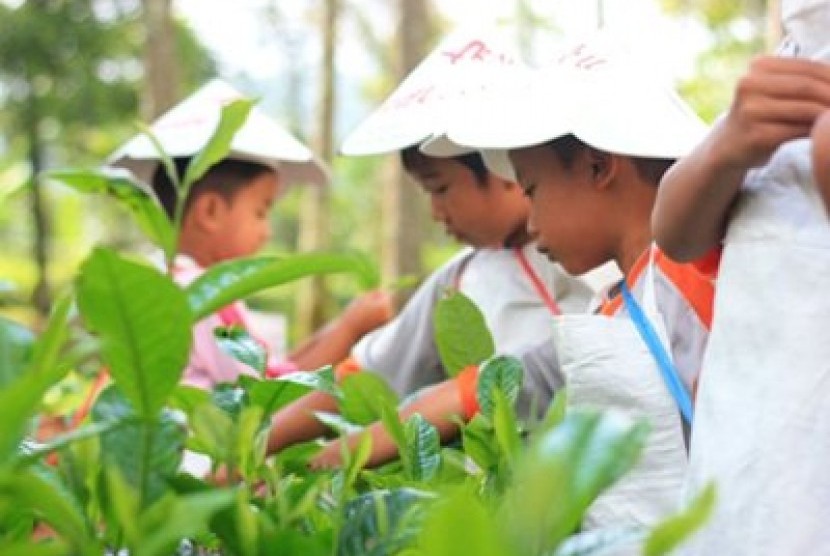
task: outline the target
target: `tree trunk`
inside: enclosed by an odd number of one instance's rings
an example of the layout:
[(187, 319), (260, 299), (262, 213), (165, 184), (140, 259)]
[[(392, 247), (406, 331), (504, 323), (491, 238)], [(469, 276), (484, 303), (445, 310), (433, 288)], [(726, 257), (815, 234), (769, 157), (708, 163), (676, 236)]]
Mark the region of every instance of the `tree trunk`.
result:
[[(324, 42), (321, 75), (321, 96), (319, 105), (317, 152), (328, 165), (332, 163), (334, 152), (334, 128), (336, 97), (336, 79), (335, 62), (339, 0), (325, 0), (322, 27)], [(330, 189), (326, 186), (312, 186), (305, 189), (301, 210), (301, 224), (299, 242), (301, 252), (327, 249), (329, 245)], [(330, 297), (324, 277), (315, 277), (305, 281), (301, 286), (298, 298), (298, 334), (303, 338), (320, 327), (328, 320)]]
[[(407, 276), (420, 276), (423, 272), (421, 247), (426, 210), (423, 196), (409, 181), (399, 161), (395, 160), (392, 176), (384, 190), (384, 228), (385, 248), (382, 254), (383, 276), (392, 282)], [(398, 26), (399, 51), (398, 68), (398, 82), (402, 81), (426, 55), (431, 31), (427, 0), (398, 0), (399, 19)], [(397, 301), (403, 303), (403, 295)]]
[(36, 268), (36, 281), (32, 296), (32, 302), (39, 316), (44, 319), (48, 314), (51, 306), (51, 288), (48, 269), (48, 262), (50, 247), (50, 223), (48, 207), (43, 196), (40, 175), (44, 168), (42, 142), (39, 131), (40, 115), (36, 99), (33, 95), (29, 100), (29, 110), (27, 115), (29, 160), (31, 175), (29, 194), (33, 237), (32, 253)]
[(172, 12), (172, 0), (142, 0), (145, 31), (144, 64), (145, 73), (144, 88), (141, 103), (141, 117), (146, 121), (153, 120), (170, 108), (179, 100), (180, 88), (179, 70), (177, 63), (175, 30)]

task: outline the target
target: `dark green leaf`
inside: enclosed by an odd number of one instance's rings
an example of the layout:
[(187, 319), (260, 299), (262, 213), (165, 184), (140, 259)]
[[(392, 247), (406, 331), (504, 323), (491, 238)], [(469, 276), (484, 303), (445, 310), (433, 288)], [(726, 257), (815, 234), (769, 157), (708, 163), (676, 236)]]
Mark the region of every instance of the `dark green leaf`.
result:
[(182, 456), (186, 435), (186, 431), (182, 423), (178, 422), (171, 413), (164, 410), (156, 420), (139, 419), (129, 401), (114, 385), (100, 393), (92, 411), (92, 420), (97, 423), (119, 422), (118, 428), (101, 436), (101, 449), (104, 460), (117, 466), (125, 481), (138, 492), (142, 508), (148, 506), (169, 491), (167, 480), (177, 472)]
[(219, 348), (225, 353), (256, 370), (261, 376), (264, 372), (267, 364), (267, 354), (265, 346), (252, 337), (244, 328), (237, 326), (227, 326), (214, 329), (214, 336), (216, 337)]
[(107, 249), (97, 248), (82, 267), (78, 283), (78, 300), (81, 311), (88, 325), (101, 339), (102, 356), (116, 382), (142, 418), (150, 419), (154, 418), (180, 380), (189, 356), (192, 322), (185, 295), (173, 282), (153, 268), (130, 261)]
[(6, 318), (0, 317), (0, 388), (4, 388), (21, 375), (26, 368), (32, 355), (35, 338), (30, 330)]
[(47, 390), (61, 379), (68, 371), (68, 366), (59, 357), (68, 335), (68, 317), (70, 305), (70, 298), (62, 298), (55, 303), (45, 330), (34, 345), (32, 354), (27, 367), (20, 377), (8, 386), (0, 391), (0, 421), (3, 425), (0, 429), (0, 463), (7, 462), (17, 448), (27, 427), (29, 418), (33, 415)]
[(496, 356), (484, 363), (479, 372), (479, 377), (477, 387), (477, 397), (481, 411), (486, 416), (492, 420), (495, 408), (493, 393), (496, 389), (502, 392), (511, 407), (516, 401), (523, 382), (523, 367), (519, 360), (511, 356)]
[(408, 459), (412, 462), (412, 479), (419, 481), (428, 481), (436, 475), (441, 465), (441, 452), (440, 439), (437, 431), (434, 426), (425, 420), (421, 415), (416, 413), (411, 416), (405, 423), (404, 428), (407, 444)]
[(687, 509), (666, 519), (654, 528), (647, 539), (644, 552), (644, 556), (662, 556), (668, 554), (704, 525), (713, 512), (717, 498), (715, 484), (710, 484), (696, 496)]
[(341, 414), (350, 422), (363, 425), (367, 425), (381, 419), (383, 408), (391, 406), (396, 407), (398, 403), (397, 395), (381, 377), (373, 373), (363, 372), (347, 376), (340, 384), (342, 395), (339, 405)]
[(118, 200), (131, 214), (140, 228), (150, 240), (166, 251), (172, 249), (172, 244), (174, 240), (173, 228), (169, 219), (156, 199), (152, 196), (126, 174), (93, 170), (58, 170), (47, 173), (49, 178), (63, 183), (82, 193), (105, 194)]
[(354, 253), (349, 254), (333, 253), (307, 253), (293, 256), (289, 258), (265, 257), (232, 260), (214, 265), (186, 288), (191, 309), (196, 321), (235, 301), (246, 297), (263, 289), (287, 283), (306, 276), (335, 273), (352, 273), (360, 279), (364, 287), (373, 287), (377, 282), (377, 269), (365, 255)]
[(425, 515), (425, 507), (434, 500), (434, 496), (429, 493), (404, 488), (392, 490), (378, 490), (363, 494), (348, 501), (344, 510), (344, 523), (339, 536), (337, 551), (338, 556), (384, 556), (398, 553), (403, 549), (412, 544), (419, 531)]
[(495, 349), (494, 342), (481, 312), (473, 302), (463, 294), (456, 292), (438, 302), (435, 309), (434, 317), (435, 341), (443, 364), (449, 375), (454, 376), (466, 367), (472, 365), (478, 365), (493, 355)]

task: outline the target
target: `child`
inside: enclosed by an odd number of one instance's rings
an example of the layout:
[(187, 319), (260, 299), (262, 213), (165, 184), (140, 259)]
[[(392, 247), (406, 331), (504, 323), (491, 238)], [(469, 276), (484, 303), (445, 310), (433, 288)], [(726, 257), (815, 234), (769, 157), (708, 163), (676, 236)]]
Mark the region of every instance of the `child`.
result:
[[(405, 168), (430, 197), (433, 217), (446, 226), (448, 233), (471, 246), (432, 274), (393, 321), (366, 336), (353, 350), (351, 358), (337, 369), (341, 376), (360, 369), (369, 369), (386, 378), (402, 396), (446, 380), (447, 375), (441, 364), (433, 337), (433, 307), (449, 288), (458, 289), (470, 297), (482, 310), (499, 352), (519, 353), (550, 338), (550, 322), (555, 314), (584, 310), (593, 292), (583, 281), (569, 276), (541, 256), (527, 234), (526, 225), (529, 205), (518, 184), (489, 173), (477, 152), (445, 159), (426, 156), (413, 147), (404, 150), (401, 155)], [(313, 393), (278, 413), (273, 419), (270, 449), (276, 451), (289, 444), (322, 435), (326, 428), (312, 415), (313, 411), (335, 411), (335, 401), (323, 393)], [(528, 395), (522, 408), (526, 411), (531, 404)], [(387, 459), (394, 455), (394, 451), (383, 456)]]
[[(694, 266), (674, 263), (651, 246), (650, 217), (661, 174), (701, 136), (704, 126), (674, 93), (656, 85), (624, 67), (618, 68), (600, 56), (590, 69), (560, 73), (516, 85), (521, 98), (487, 98), (488, 113), (500, 115), (498, 127), (484, 126), (480, 114), (461, 113), (455, 126), (451, 123), (446, 138), (457, 143), (461, 134), (467, 147), (508, 148), (513, 169), (496, 168), (502, 176), (514, 170), (531, 201), (529, 230), (536, 236), (539, 249), (575, 275), (612, 260), (625, 272), (625, 280), (610, 290), (592, 313), (556, 317), (555, 344), (541, 347), (549, 353), (545, 361), (524, 356), (526, 382), (532, 385), (545, 381), (558, 387), (566, 382), (572, 406), (611, 409), (650, 420), (652, 428), (642, 460), (635, 469), (591, 505), (584, 528), (652, 524), (675, 510), (687, 461), (680, 415), (689, 416), (689, 391), (699, 368), (711, 318), (712, 281)], [(417, 411), (443, 426), (459, 413), (468, 419), (475, 410), (475, 368), (429, 392), (404, 410), (405, 416)], [(337, 463), (336, 442), (317, 459), (319, 464)], [(385, 432), (372, 425), (373, 448), (386, 447)], [(646, 342), (646, 330), (659, 340)], [(490, 140), (502, 135), (501, 145)], [(591, 45), (581, 45), (583, 55)], [(661, 368), (657, 360), (670, 363)]]
[(813, 127), (811, 136), (813, 148), (813, 165), (815, 178), (825, 204), (826, 209), (830, 212), (830, 110), (828, 110), (818, 119)]
[[(229, 156), (209, 169), (192, 187), (186, 201), (174, 271), (176, 281), (185, 285), (197, 278), (207, 267), (226, 260), (253, 255), (266, 243), (270, 235), (269, 212), (274, 202), (290, 181), (312, 181), (323, 187), (325, 172), (309, 150), (284, 131), (272, 120), (254, 108), (233, 139)], [(377, 293), (359, 298), (337, 319), (283, 361), (269, 353), (268, 375), (273, 376), (299, 369), (313, 369), (342, 360), (356, 340), (392, 316), (389, 296)], [(173, 108), (152, 125), (152, 129), (165, 151), (174, 157), (178, 175), (183, 176), (191, 156), (202, 148), (218, 122), (221, 106), (241, 95), (225, 83), (214, 80)], [(250, 316), (242, 302), (237, 302), (195, 324), (191, 357), (183, 378), (184, 383), (208, 389), (221, 382), (232, 382), (241, 374), (256, 374), (253, 369), (222, 352), (213, 335), (218, 326), (237, 325), (250, 328)], [(113, 155), (110, 165), (128, 168), (150, 185), (166, 212), (172, 219), (177, 198), (173, 185), (148, 138), (142, 134), (131, 140)]]
[(780, 57), (762, 57), (754, 61), (738, 84), (732, 105), (704, 141), (664, 178), (653, 222), (659, 243), (672, 255), (686, 260), (723, 243), (712, 334), (701, 374), (691, 452), (689, 486), (693, 492), (712, 479), (716, 481), (720, 503), (711, 521), (695, 538), (685, 553), (697, 555), (763, 555), (826, 554), (830, 543), (827, 521), (830, 504), (830, 421), (826, 404), (830, 390), (830, 345), (826, 337), (830, 301), (823, 293), (830, 270), (830, 228), (811, 168), (809, 135), (818, 117), (830, 107), (830, 3), (823, 1), (784, 2), (782, 6), (786, 39)]
[[(209, 169), (205, 175), (193, 185), (186, 203), (177, 257), (174, 268), (174, 278), (181, 284), (191, 283), (208, 267), (226, 260), (253, 255), (263, 246), (270, 236), (269, 211), (280, 190), (278, 175), (273, 169), (261, 164), (227, 158)], [(388, 296), (371, 294), (360, 298), (347, 307), (343, 314), (289, 355), (288, 361), (279, 361), (271, 357), (267, 371), (270, 377), (301, 369), (313, 369), (342, 360), (356, 341), (365, 333), (388, 320), (391, 311)], [(208, 389), (221, 382), (233, 382), (241, 374), (254, 374), (253, 369), (223, 352), (215, 341), (214, 330), (220, 326), (236, 325), (249, 328), (250, 322), (244, 303), (236, 302), (195, 324), (190, 361), (183, 377), (183, 383)], [(152, 187), (169, 216), (175, 211), (175, 195), (172, 183), (160, 165), (153, 178)], [(177, 170), (183, 175), (189, 159), (176, 159)]]

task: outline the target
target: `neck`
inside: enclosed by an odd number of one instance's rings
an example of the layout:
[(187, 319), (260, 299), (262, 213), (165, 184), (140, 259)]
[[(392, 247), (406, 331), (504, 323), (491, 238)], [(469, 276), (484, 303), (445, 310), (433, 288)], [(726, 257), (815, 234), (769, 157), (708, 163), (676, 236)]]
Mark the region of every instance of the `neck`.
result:
[(652, 239), (650, 224), (646, 219), (645, 225), (637, 227), (623, 237), (614, 255), (615, 260), (623, 274), (627, 276), (638, 259), (651, 243)]

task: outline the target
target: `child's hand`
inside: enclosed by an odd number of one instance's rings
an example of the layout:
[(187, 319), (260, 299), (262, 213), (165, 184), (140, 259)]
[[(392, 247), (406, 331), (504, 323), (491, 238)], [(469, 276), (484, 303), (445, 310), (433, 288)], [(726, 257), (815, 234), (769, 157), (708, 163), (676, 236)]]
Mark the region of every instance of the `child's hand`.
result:
[(818, 188), (824, 201), (825, 206), (830, 214), (830, 110), (826, 110), (823, 114), (817, 121), (813, 127), (812, 132), (812, 148), (813, 170)]
[(323, 449), (308, 462), (308, 467), (314, 470), (325, 470), (338, 468), (342, 466), (341, 441), (333, 441), (326, 444)]
[(394, 314), (393, 296), (388, 292), (381, 290), (375, 290), (358, 297), (349, 304), (342, 315), (343, 322), (346, 327), (359, 337), (387, 322)]
[(716, 133), (718, 137), (715, 156), (719, 157), (729, 167), (746, 169), (764, 164), (779, 146), (787, 141), (808, 136), (818, 116), (830, 108), (830, 65), (803, 59), (772, 57), (763, 57), (754, 61), (745, 75), (739, 81), (730, 111), (718, 127)]

